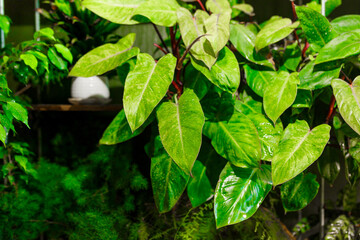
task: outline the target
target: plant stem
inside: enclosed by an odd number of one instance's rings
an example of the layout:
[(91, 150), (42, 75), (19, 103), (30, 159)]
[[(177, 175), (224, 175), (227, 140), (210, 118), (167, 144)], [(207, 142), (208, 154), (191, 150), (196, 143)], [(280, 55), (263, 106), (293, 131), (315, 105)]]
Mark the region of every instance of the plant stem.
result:
[(161, 46), (155, 43), (154, 44), (155, 48), (156, 47), (164, 53), (165, 55), (168, 54)]
[(345, 79), (351, 84), (352, 84), (352, 80), (341, 70), (342, 75), (343, 75), (342, 79), (345, 80)]
[[(294, 22), (298, 19), (295, 8), (295, 5), (294, 1), (291, 1), (293, 16), (293, 20)], [(297, 41), (300, 48), (301, 48), (301, 46), (299, 38), (296, 32), (296, 28), (294, 31), (294, 35)]]
[(175, 34), (174, 32), (174, 28), (172, 27), (169, 28), (170, 34), (170, 35), (172, 50), (173, 54), (176, 55), (175, 52), (176, 52), (175, 48), (176, 44)]
[(180, 59), (179, 60), (176, 67), (177, 70), (181, 70), (183, 61), (184, 61), (186, 56), (189, 52), (194, 44), (198, 41), (203, 37), (207, 35), (208, 34), (204, 34), (199, 36), (198, 36), (187, 48)]
[(207, 11), (206, 10), (204, 6), (201, 1), (202, 0), (197, 0), (197, 2), (198, 2), (200, 6), (203, 11)]
[(302, 57), (303, 59), (307, 56), (305, 55), (307, 50), (308, 50), (309, 46), (309, 44), (307, 40), (306, 39), (305, 45), (302, 51)]
[(170, 52), (165, 43), (156, 25), (154, 24), (152, 24), (161, 42), (164, 47), (168, 53)]
[(27, 84), (26, 86), (15, 93), (14, 96), (16, 96), (20, 95), (32, 87), (32, 84)]
[(330, 105), (328, 115), (327, 115), (325, 123), (328, 124), (332, 117), (334, 112), (335, 98), (333, 94), (330, 101)]

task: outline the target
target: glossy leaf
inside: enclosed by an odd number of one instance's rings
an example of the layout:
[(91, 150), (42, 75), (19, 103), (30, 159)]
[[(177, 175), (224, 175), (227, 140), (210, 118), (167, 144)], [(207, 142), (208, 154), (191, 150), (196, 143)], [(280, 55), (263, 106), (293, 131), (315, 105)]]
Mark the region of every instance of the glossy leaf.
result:
[(220, 50), (223, 49), (229, 40), (230, 34), (230, 21), (231, 17), (230, 13), (223, 13), (221, 14), (213, 14), (207, 19), (205, 21), (204, 25), (206, 29), (206, 34), (207, 34), (206, 38), (210, 43), (214, 51), (215, 55), (216, 56), (217, 56)]
[(307, 206), (315, 197), (317, 195), (319, 188), (319, 184), (316, 180), (316, 175), (310, 173), (308, 174), (300, 173), (299, 175), (289, 181), (285, 183), (281, 186), (281, 198), (283, 206), (286, 212), (300, 210)]
[(56, 40), (54, 36), (54, 32), (51, 28), (47, 27), (48, 28), (43, 28), (38, 31), (34, 33), (34, 39), (35, 39), (43, 37), (47, 38), (51, 40), (56, 41)]
[(206, 8), (211, 12), (215, 14), (226, 13), (231, 13), (231, 8), (228, 0), (207, 0), (206, 4)]
[(193, 177), (191, 177), (187, 187), (187, 192), (191, 203), (193, 207), (196, 207), (202, 204), (208, 200), (213, 196), (213, 192), (214, 192), (211, 186), (211, 184), (206, 174), (206, 166), (203, 165), (200, 161), (196, 161), (192, 170), (192, 173)]
[(339, 77), (341, 67), (330, 70), (316, 70), (314, 69), (315, 65), (315, 61), (311, 61), (299, 72), (300, 86), (299, 84), (298, 88), (303, 89), (314, 90), (323, 88), (331, 85), (332, 80)]
[(313, 96), (311, 91), (309, 90), (298, 89), (297, 92), (296, 98), (293, 104), (292, 103), (292, 108), (308, 108), (310, 109), (313, 103)]
[(221, 89), (228, 92), (233, 93), (236, 91), (239, 86), (240, 82), (240, 71), (238, 63), (234, 54), (229, 49), (225, 47), (219, 53), (218, 59), (216, 63), (212, 66), (211, 70), (210, 70), (200, 62), (193, 58), (191, 58), (191, 62), (194, 67), (208, 78), (208, 80)]
[(356, 235), (355, 237), (356, 232), (355, 227), (350, 219), (348, 219), (345, 215), (341, 215), (335, 219), (329, 226), (324, 239), (325, 240), (347, 239), (356, 239)]
[(50, 47), (52, 48), (49, 48), (48, 53), (47, 52), (48, 58), (49, 58), (51, 63), (55, 65), (58, 69), (63, 70), (67, 70), (67, 66), (68, 66), (67, 62), (59, 55), (54, 47)]
[(37, 69), (38, 63), (37, 59), (34, 55), (27, 53), (20, 55), (20, 59), (22, 59), (26, 65), (30, 67), (32, 69), (37, 73)]
[(249, 87), (257, 94), (262, 97), (264, 96), (264, 93), (267, 87), (271, 85), (272, 81), (277, 77), (277, 72), (271, 70), (258, 67), (250, 65), (244, 65), (244, 69), (246, 78), (246, 81)]
[(343, 32), (348, 32), (360, 29), (360, 15), (345, 15), (334, 19), (334, 20), (331, 21), (331, 24), (334, 30), (340, 34), (345, 33)]
[(4, 32), (5, 36), (7, 35), (10, 29), (10, 25), (11, 21), (9, 17), (5, 15), (0, 15), (0, 29)]
[(65, 45), (60, 44), (56, 44), (54, 45), (57, 51), (58, 52), (62, 55), (64, 59), (65, 59), (71, 64), (73, 60), (73, 57), (69, 49), (64, 46)]
[(191, 89), (195, 92), (199, 99), (200, 100), (205, 96), (208, 91), (210, 87), (210, 84), (208, 80), (201, 72), (197, 70), (196, 70), (191, 64), (186, 67), (184, 85), (185, 89)]
[(130, 127), (127, 121), (124, 110), (121, 110), (113, 120), (104, 132), (102, 137), (100, 140), (100, 144), (109, 145), (111, 145), (121, 143), (126, 141), (138, 135), (143, 132), (146, 127), (151, 123), (154, 118), (150, 117), (145, 122), (142, 126), (133, 132), (132, 132)]
[(200, 150), (202, 139), (202, 130), (205, 120), (204, 115), (199, 100), (194, 92), (189, 90), (182, 94), (179, 100), (175, 97), (175, 103), (171, 102), (165, 102), (160, 105), (156, 112), (159, 125), (159, 131), (161, 140), (164, 147), (170, 156), (186, 174), (190, 174), (191, 170)]
[(296, 12), (301, 24), (301, 28), (302, 28), (308, 41), (312, 46), (315, 51), (318, 51), (330, 41), (338, 35), (332, 28), (328, 20), (318, 12), (310, 8), (306, 7), (296, 6)]
[(360, 53), (360, 32), (349, 32), (341, 35), (335, 38), (328, 43), (320, 50), (318, 55), (316, 58), (315, 63), (317, 64), (338, 60), (343, 59)]
[(128, 75), (126, 80), (123, 99), (123, 103), (126, 116), (132, 131), (134, 131), (141, 126), (164, 96), (173, 79), (173, 76), (176, 64), (176, 59), (171, 53), (163, 57), (156, 63), (152, 57), (148, 54), (141, 53), (138, 56), (135, 68)]
[(176, 0), (151, 0), (143, 2), (134, 12), (134, 15), (138, 14), (146, 17), (153, 23), (157, 25), (163, 26), (170, 27), (176, 24), (177, 18), (177, 9), (180, 7)]
[(3, 125), (0, 124), (0, 140), (5, 146), (6, 142), (6, 131)]
[(13, 102), (8, 102), (6, 106), (7, 110), (9, 110), (13, 117), (23, 123), (29, 128), (28, 121), (28, 113), (26, 109), (21, 105), (19, 103)]
[(349, 147), (349, 152), (352, 157), (359, 162), (360, 162), (360, 138), (352, 138), (351, 140), (350, 138)]
[(147, 0), (83, 0), (82, 5), (91, 11), (100, 16), (112, 22), (120, 24), (128, 24), (130, 25), (140, 23), (132, 18), (134, 15), (136, 9), (143, 3), (147, 1)]
[(47, 56), (41, 52), (32, 50), (28, 50), (30, 51), (25, 52), (34, 56), (39, 60), (38, 62), (42, 63), (46, 71), (49, 72), (49, 61)]
[(160, 213), (167, 212), (171, 210), (181, 196), (185, 189), (189, 178), (175, 163), (166, 152), (162, 146), (159, 136), (155, 140), (155, 146), (154, 157), (151, 158), (151, 179), (153, 192), (156, 205)]
[(139, 49), (132, 46), (135, 40), (135, 34), (131, 33), (124, 37), (114, 44), (108, 43), (98, 47), (92, 50), (79, 59), (71, 71), (69, 75), (74, 76), (89, 77), (103, 74), (119, 66), (124, 63), (131, 58), (139, 54)]
[(288, 125), (284, 132), (276, 153), (274, 155), (272, 159), (272, 177), (274, 186), (281, 184), (293, 178), (302, 172), (320, 157), (330, 137), (330, 126), (325, 124), (319, 125), (311, 130), (305, 120), (297, 120), (296, 122)]
[(239, 24), (231, 24), (230, 27), (230, 40), (231, 42), (243, 57), (244, 57), (249, 61), (255, 63), (259, 65), (265, 66), (270, 68), (274, 68), (272, 64), (263, 56), (259, 53), (256, 52), (255, 47), (255, 43), (256, 35), (250, 30), (243, 25)]
[(284, 19), (280, 19), (272, 22), (268, 24), (263, 28), (260, 31), (257, 35), (255, 41), (255, 47), (257, 51), (269, 45), (277, 42), (283, 39), (293, 32), (296, 27), (298, 27), (299, 23), (299, 22), (292, 23), (291, 19), (285, 18)]
[(277, 76), (273, 79), (272, 84), (267, 87), (264, 94), (264, 109), (267, 116), (275, 123), (282, 113), (288, 108), (292, 105), (295, 100), (297, 91), (297, 85), (299, 81), (297, 73), (288, 74), (288, 72), (280, 71)]
[(284, 54), (284, 61), (283, 65), (288, 69), (292, 71), (297, 71), (297, 69), (302, 59), (301, 53), (302, 54), (301, 50), (296, 42), (286, 47)]
[(269, 165), (262, 165), (261, 168), (239, 168), (227, 163), (222, 172), (215, 192), (214, 209), (217, 228), (223, 227), (232, 224), (238, 223), (251, 217), (256, 211), (271, 189), (272, 185), (270, 167)]
[[(261, 158), (261, 146), (259, 137), (256, 128), (250, 119), (245, 115), (235, 110), (229, 120), (207, 121), (205, 123), (204, 130), (204, 135), (210, 138), (211, 142), (217, 153), (228, 160), (234, 165), (240, 167), (257, 167)], [(219, 112), (227, 111), (223, 109), (219, 109)]]
[(351, 85), (347, 84), (347, 83), (340, 79), (336, 79), (332, 81), (332, 86), (335, 98), (341, 115), (347, 124), (356, 132), (360, 135), (360, 77), (357, 77), (352, 83)]

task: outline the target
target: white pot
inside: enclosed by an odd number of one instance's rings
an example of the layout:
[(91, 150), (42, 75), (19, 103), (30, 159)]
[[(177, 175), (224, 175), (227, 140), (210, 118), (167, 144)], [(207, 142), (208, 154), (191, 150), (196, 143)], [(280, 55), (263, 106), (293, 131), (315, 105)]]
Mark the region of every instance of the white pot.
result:
[(110, 96), (110, 92), (108, 87), (104, 82), (102, 79), (97, 76), (92, 76), (94, 77), (83, 78), (85, 77), (78, 77), (73, 80), (71, 87), (71, 97), (74, 98), (84, 99), (92, 97), (96, 97), (109, 98)]

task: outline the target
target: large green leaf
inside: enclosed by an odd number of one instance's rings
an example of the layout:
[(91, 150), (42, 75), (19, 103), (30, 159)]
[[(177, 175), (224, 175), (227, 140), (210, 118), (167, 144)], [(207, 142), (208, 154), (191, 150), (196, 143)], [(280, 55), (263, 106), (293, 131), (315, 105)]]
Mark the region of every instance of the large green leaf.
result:
[(297, 91), (297, 85), (299, 81), (297, 73), (290, 74), (282, 70), (273, 80), (271, 84), (266, 89), (264, 95), (264, 109), (267, 116), (275, 123), (280, 116), (286, 109), (290, 107), (295, 100)]
[(28, 128), (30, 128), (28, 124), (28, 113), (25, 107), (24, 108), (21, 104), (14, 102), (7, 102), (6, 109), (12, 114), (14, 118), (20, 121), (25, 124)]
[(205, 21), (210, 17), (207, 13), (201, 10), (197, 10), (193, 17), (190, 11), (184, 8), (179, 8), (177, 12), (178, 21), (182, 39), (184, 43), (187, 48), (191, 47), (190, 53), (191, 53), (193, 57), (202, 62), (210, 69), (216, 61), (216, 54), (213, 49), (210, 42), (205, 37)]
[(121, 110), (106, 129), (103, 134), (102, 138), (100, 140), (100, 144), (109, 145), (111, 145), (121, 143), (130, 139), (138, 135), (143, 132), (144, 129), (151, 123), (154, 118), (150, 116), (144, 124), (139, 128), (133, 132), (132, 132), (130, 127), (127, 121), (124, 110)]
[(89, 52), (79, 59), (71, 71), (69, 75), (72, 76), (90, 77), (93, 76), (100, 75), (113, 69), (119, 66), (124, 63), (131, 58), (139, 54), (139, 49), (135, 47), (134, 49), (132, 46), (135, 40), (135, 34), (131, 33), (124, 37), (114, 44), (108, 43), (94, 49)]
[(318, 70), (314, 69), (315, 65), (315, 61), (311, 61), (299, 72), (300, 86), (299, 84), (298, 88), (311, 90), (320, 89), (328, 86), (331, 85), (331, 81), (336, 78), (338, 78), (340, 73), (341, 67), (330, 70)]
[(190, 174), (191, 170), (200, 150), (202, 138), (202, 130), (205, 120), (204, 115), (199, 100), (194, 92), (189, 90), (182, 94), (179, 100), (175, 96), (175, 103), (171, 102), (165, 102), (160, 105), (156, 112), (159, 125), (159, 132), (163, 146), (171, 157), (185, 173)]
[(360, 15), (344, 15), (346, 16), (341, 16), (331, 21), (331, 24), (334, 30), (338, 32), (340, 34), (346, 32), (354, 31), (355, 30), (360, 29)]
[(206, 4), (206, 8), (211, 12), (215, 14), (224, 13), (231, 13), (231, 7), (228, 0), (207, 0)]
[(318, 12), (310, 8), (306, 7), (296, 6), (296, 12), (301, 24), (301, 26), (309, 43), (310, 43), (315, 51), (318, 51), (330, 41), (338, 35), (332, 28), (327, 18), (323, 16)]
[(265, 57), (255, 51), (255, 43), (256, 35), (250, 30), (243, 25), (239, 24), (231, 24), (230, 27), (230, 40), (231, 42), (243, 57), (244, 57), (249, 61), (255, 63), (259, 65), (265, 66), (270, 68), (274, 68), (274, 67)]
[(177, 18), (177, 9), (180, 7), (176, 0), (150, 0), (145, 2), (144, 2), (134, 11), (134, 15), (138, 14), (146, 17), (152, 22), (157, 25), (163, 26), (170, 27), (176, 24)]
[(191, 64), (186, 67), (184, 81), (184, 88), (187, 89), (192, 89), (197, 95), (200, 100), (205, 96), (209, 89), (211, 84), (208, 80), (201, 72), (197, 70), (196, 70)]
[(270, 167), (269, 165), (263, 165), (259, 168), (239, 168), (227, 163), (222, 172), (215, 192), (214, 207), (217, 228), (218, 228), (243, 221), (251, 217), (256, 211), (271, 189), (272, 185)]
[(269, 69), (265, 69), (260, 67), (249, 65), (244, 65), (245, 75), (246, 77), (246, 81), (249, 87), (257, 94), (262, 97), (264, 96), (264, 93), (267, 87), (271, 85), (271, 83), (277, 76), (277, 72), (273, 71)]
[(315, 63), (318, 64), (346, 58), (360, 53), (360, 31), (358, 32), (350, 32), (342, 34), (342, 35), (335, 38), (328, 43), (320, 50), (318, 55), (316, 58)]
[(153, 192), (156, 205), (160, 213), (169, 212), (181, 196), (185, 189), (188, 181), (190, 177), (182, 171), (175, 163), (166, 152), (162, 145), (159, 137), (155, 137), (155, 144), (154, 157), (151, 158), (151, 179)]
[(257, 35), (255, 41), (255, 47), (257, 51), (269, 45), (277, 42), (281, 40), (286, 37), (293, 32), (296, 27), (298, 27), (299, 23), (299, 22), (292, 23), (291, 19), (285, 18), (284, 19), (280, 19), (272, 22), (268, 24), (263, 28), (260, 31)]
[(219, 52), (226, 45), (229, 40), (230, 34), (230, 21), (231, 17), (230, 13), (223, 13), (221, 14), (213, 14), (207, 19), (206, 19), (204, 24), (206, 29), (206, 34), (207, 34), (206, 38), (210, 43), (213, 49), (216, 56)]
[(312, 91), (309, 90), (299, 89), (298, 88), (296, 98), (294, 102), (291, 107), (294, 108), (308, 108), (310, 109), (313, 103), (313, 96)]
[(210, 70), (199, 61), (191, 57), (191, 62), (194, 67), (208, 78), (210, 82), (211, 82), (218, 87), (224, 91), (232, 93), (236, 91), (239, 86), (240, 82), (240, 71), (238, 63), (234, 54), (229, 49), (225, 47), (219, 53), (218, 59), (215, 63)]
[(151, 113), (167, 92), (168, 88), (172, 81), (176, 64), (176, 59), (172, 54), (168, 54), (160, 59), (156, 64), (154, 60), (149, 54), (141, 53), (138, 56), (135, 68), (128, 75), (126, 79), (123, 99), (123, 103), (126, 117), (133, 132), (142, 125)]
[(206, 174), (206, 166), (203, 165), (200, 161), (196, 161), (193, 168), (192, 173), (193, 177), (191, 177), (187, 187), (187, 192), (191, 203), (193, 207), (196, 207), (202, 204), (208, 200), (213, 196), (213, 190), (209, 179)]
[(272, 177), (274, 186), (281, 184), (293, 178), (303, 171), (319, 158), (323, 151), (330, 137), (330, 132), (331, 126), (324, 124), (315, 127), (311, 131), (306, 121), (302, 120), (297, 120), (296, 122), (288, 125), (283, 134), (277, 150), (272, 159)]
[[(229, 120), (207, 121), (205, 122), (204, 131), (204, 135), (208, 137), (212, 140), (212, 144), (218, 154), (230, 161), (233, 165), (240, 167), (257, 167), (261, 158), (261, 145), (258, 133), (252, 121), (245, 115), (235, 110)], [(220, 108), (219, 112), (227, 111), (228, 110)]]
[(120, 24), (135, 24), (140, 23), (132, 18), (136, 9), (143, 3), (148, 0), (83, 0), (82, 5), (98, 15), (110, 21)]
[[(329, 16), (333, 10), (337, 7), (341, 5), (342, 0), (326, 0), (325, 5), (325, 16)], [(306, 4), (307, 7), (312, 9), (320, 13), (322, 12), (322, 6), (320, 0), (312, 0), (310, 3)]]
[(351, 85), (347, 84), (347, 83), (340, 79), (334, 79), (331, 84), (332, 86), (335, 98), (341, 115), (347, 124), (356, 132), (360, 135), (360, 76), (358, 76), (352, 83)]
[(300, 210), (307, 206), (316, 196), (319, 189), (319, 184), (316, 180), (316, 175), (310, 173), (308, 174), (301, 173), (291, 180), (285, 183), (281, 187), (281, 198), (283, 206), (286, 212)]

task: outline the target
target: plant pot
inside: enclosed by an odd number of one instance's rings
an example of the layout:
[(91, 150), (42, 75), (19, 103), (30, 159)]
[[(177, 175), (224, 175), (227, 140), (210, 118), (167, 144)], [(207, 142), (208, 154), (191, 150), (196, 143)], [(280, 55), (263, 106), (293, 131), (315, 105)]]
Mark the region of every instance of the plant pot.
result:
[(78, 77), (73, 80), (71, 87), (71, 99), (69, 99), (71, 103), (77, 103), (75, 102), (84, 103), (90, 102), (93, 103), (106, 103), (109, 101), (110, 93), (109, 89), (106, 83), (107, 79), (106, 77), (103, 79), (97, 76), (91, 77)]

